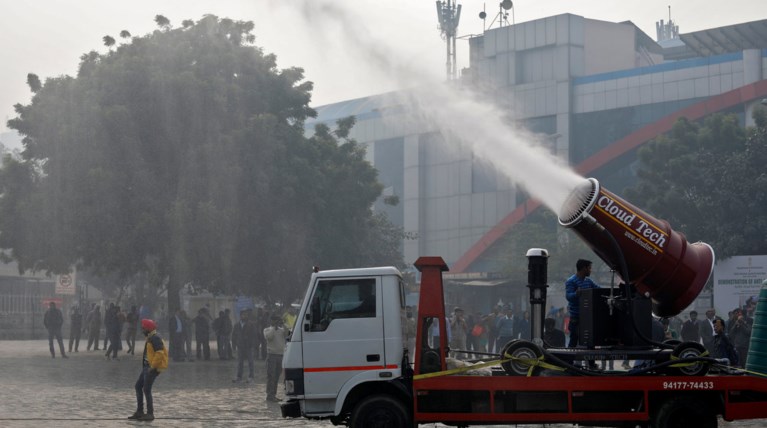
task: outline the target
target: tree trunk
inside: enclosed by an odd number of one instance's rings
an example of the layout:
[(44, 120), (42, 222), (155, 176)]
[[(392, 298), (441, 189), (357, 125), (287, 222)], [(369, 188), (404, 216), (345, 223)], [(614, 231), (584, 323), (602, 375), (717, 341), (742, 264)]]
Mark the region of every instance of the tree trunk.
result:
[(175, 314), (177, 310), (181, 309), (180, 292), (181, 288), (179, 284), (171, 277), (168, 282), (167, 291), (167, 300), (168, 314), (169, 318), (172, 314)]

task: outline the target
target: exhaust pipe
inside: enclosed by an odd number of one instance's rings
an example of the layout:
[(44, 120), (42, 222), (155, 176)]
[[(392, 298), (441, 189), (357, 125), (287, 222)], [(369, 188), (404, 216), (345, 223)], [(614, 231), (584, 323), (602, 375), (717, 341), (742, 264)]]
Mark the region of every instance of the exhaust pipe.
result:
[(713, 249), (707, 244), (700, 242), (690, 244), (682, 234), (672, 230), (667, 222), (653, 217), (600, 186), (596, 179), (589, 178), (575, 188), (565, 201), (558, 216), (559, 223), (563, 226), (573, 229), (602, 260), (622, 275), (620, 255), (612, 251), (613, 245), (603, 233), (603, 229), (609, 232), (618, 244), (624, 256), (628, 278), (622, 278), (626, 282), (630, 282), (643, 294), (651, 298), (653, 302), (653, 312), (659, 317), (670, 317), (678, 314), (695, 300), (712, 273), (715, 257)]

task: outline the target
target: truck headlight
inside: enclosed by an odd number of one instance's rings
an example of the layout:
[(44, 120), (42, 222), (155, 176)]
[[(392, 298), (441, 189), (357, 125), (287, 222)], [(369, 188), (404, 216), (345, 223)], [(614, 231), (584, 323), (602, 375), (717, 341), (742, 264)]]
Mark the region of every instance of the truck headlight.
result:
[(293, 395), (295, 391), (294, 381), (292, 380), (285, 380), (285, 386), (286, 394)]

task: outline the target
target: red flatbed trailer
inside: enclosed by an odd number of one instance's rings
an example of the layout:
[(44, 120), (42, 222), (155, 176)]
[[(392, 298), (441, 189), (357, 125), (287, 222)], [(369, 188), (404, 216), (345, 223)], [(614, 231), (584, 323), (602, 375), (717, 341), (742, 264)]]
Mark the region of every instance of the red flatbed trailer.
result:
[[(666, 376), (662, 375), (628, 376), (560, 376), (556, 371), (554, 376), (502, 376), (434, 375), (435, 364), (439, 364), (440, 371), (447, 371), (446, 356), (447, 345), (445, 323), (440, 323), (440, 345), (438, 349), (427, 348), (427, 328), (434, 319), (445, 320), (442, 272), (448, 269), (441, 257), (422, 257), (414, 264), (422, 273), (412, 387), (413, 423), (443, 423), (457, 426), (529, 423), (576, 423), (601, 426), (646, 425), (658, 428), (699, 427), (716, 427), (718, 414), (728, 421), (767, 418), (767, 378), (749, 375)], [(423, 352), (432, 352), (431, 367), (426, 367)]]
[[(681, 410), (672, 407), (682, 406), (682, 413), (696, 412), (710, 418), (720, 414), (726, 421), (767, 418), (767, 380), (752, 376), (709, 375), (697, 377), (642, 376), (602, 377), (566, 376), (542, 377), (482, 376), (448, 376), (414, 380), (414, 420), (418, 423), (438, 422), (461, 425), (473, 425), (507, 423), (581, 423), (602, 424), (624, 422), (656, 422), (662, 408), (666, 407), (668, 413)], [(653, 424), (652, 426), (678, 426)]]

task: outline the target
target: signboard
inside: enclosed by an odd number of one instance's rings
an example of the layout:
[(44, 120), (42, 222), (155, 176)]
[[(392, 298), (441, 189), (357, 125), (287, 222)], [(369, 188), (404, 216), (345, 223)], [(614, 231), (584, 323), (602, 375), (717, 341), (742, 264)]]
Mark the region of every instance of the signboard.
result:
[(45, 311), (46, 310), (48, 309), (51, 302), (55, 303), (57, 308), (61, 308), (63, 304), (63, 298), (47, 297), (41, 299), (41, 304)]
[(75, 273), (67, 274), (58, 275), (56, 279), (55, 290), (55, 294), (70, 295), (76, 295)]
[(736, 256), (717, 262), (714, 271), (714, 302), (717, 315), (726, 319), (727, 313), (738, 307), (744, 307), (750, 304), (755, 305), (763, 282), (767, 277), (767, 255), (755, 255), (753, 256)]

